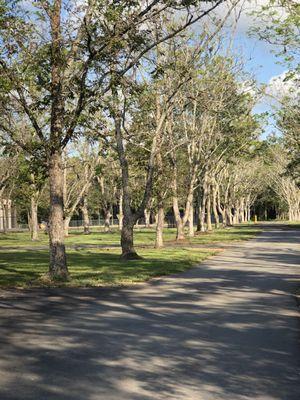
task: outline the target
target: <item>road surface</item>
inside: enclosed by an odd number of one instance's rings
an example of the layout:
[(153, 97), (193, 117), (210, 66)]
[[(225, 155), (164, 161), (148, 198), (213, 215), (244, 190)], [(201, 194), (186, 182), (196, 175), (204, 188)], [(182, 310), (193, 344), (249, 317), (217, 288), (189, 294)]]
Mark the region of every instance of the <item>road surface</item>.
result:
[(295, 298), (291, 294), (299, 283), (300, 269), (300, 230), (286, 230), (275, 224), (255, 239), (227, 250), (183, 274), (160, 279), (125, 289), (88, 289), (8, 291), (0, 291), (0, 400), (7, 400), (194, 400), (300, 400), (300, 332), (299, 313)]

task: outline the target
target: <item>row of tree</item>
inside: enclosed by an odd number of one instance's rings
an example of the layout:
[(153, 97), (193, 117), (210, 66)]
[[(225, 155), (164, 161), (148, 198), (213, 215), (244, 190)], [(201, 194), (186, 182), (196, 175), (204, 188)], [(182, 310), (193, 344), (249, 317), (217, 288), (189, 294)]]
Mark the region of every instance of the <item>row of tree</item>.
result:
[[(257, 141), (261, 130), (258, 117), (252, 113), (256, 100), (254, 82), (244, 73), (242, 64), (231, 52), (232, 37), (224, 34), (228, 18), (237, 9), (239, 1), (227, 1), (221, 16), (214, 13), (225, 1), (94, 1), (80, 2), (55, 0), (51, 1), (25, 2), (15, 0), (11, 2), (1, 1), (0, 86), (0, 126), (3, 148), (0, 190), (11, 190), (17, 199), (30, 198), (29, 220), (34, 240), (37, 233), (39, 200), (49, 193), (50, 276), (66, 277), (68, 273), (64, 240), (72, 215), (80, 209), (88, 227), (88, 204), (102, 209), (108, 227), (113, 205), (117, 207), (121, 230), (122, 257), (128, 259), (137, 257), (133, 241), (133, 229), (137, 221), (152, 210), (156, 216), (157, 247), (163, 246), (164, 215), (172, 208), (176, 223), (178, 241), (185, 237), (185, 226), (189, 225), (189, 236), (194, 234), (194, 215), (200, 232), (212, 228), (211, 214), (216, 226), (248, 221), (251, 207), (262, 187), (258, 177), (263, 163), (258, 150), (261, 146)], [(196, 31), (189, 28), (199, 21)]]

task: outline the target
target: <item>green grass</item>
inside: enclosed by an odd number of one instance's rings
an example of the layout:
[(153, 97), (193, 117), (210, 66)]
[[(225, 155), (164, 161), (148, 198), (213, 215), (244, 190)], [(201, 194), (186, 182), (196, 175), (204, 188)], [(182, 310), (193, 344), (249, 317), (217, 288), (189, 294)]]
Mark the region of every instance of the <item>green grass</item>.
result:
[[(229, 242), (235, 240), (246, 240), (252, 237), (260, 230), (253, 225), (244, 225), (229, 229), (220, 229), (215, 231), (200, 234), (191, 239), (187, 238), (184, 244), (188, 243), (195, 244), (206, 244), (220, 242)], [(94, 230), (90, 235), (84, 235), (81, 231), (71, 230), (69, 235), (66, 239), (66, 246), (70, 248), (76, 246), (92, 245), (104, 247), (119, 246), (120, 240), (120, 234), (118, 230), (113, 230), (112, 232), (106, 233), (100, 230)], [(39, 233), (39, 240), (32, 242), (28, 232), (19, 232), (17, 233), (8, 233), (6, 234), (0, 233), (0, 247), (11, 247), (15, 248), (26, 247), (34, 248), (35, 247), (48, 246), (48, 236), (43, 233)], [(135, 229), (135, 243), (136, 247), (143, 246), (153, 247), (155, 240), (155, 229)], [(176, 229), (165, 229), (164, 234), (164, 238), (166, 245), (174, 245), (175, 239)]]
[[(197, 249), (182, 248), (178, 249), (167, 249), (163, 251), (150, 250), (146, 251), (144, 250), (139, 252), (144, 258), (140, 260), (120, 261), (119, 251), (113, 250), (102, 251), (96, 250), (91, 251), (87, 250), (76, 251), (72, 250), (68, 252), (68, 260), (70, 275), (70, 280), (62, 285), (67, 286), (95, 286), (120, 285), (145, 281), (153, 277), (182, 272), (193, 265), (216, 253), (218, 250), (206, 249)], [(46, 251), (1, 251), (0, 262), (0, 287), (19, 287), (49, 285), (47, 278), (42, 277), (47, 271), (48, 255)]]
[[(135, 241), (138, 248), (138, 253), (144, 258), (140, 260), (124, 261), (120, 260), (120, 248), (84, 248), (84, 245), (95, 245), (100, 244), (106, 246), (119, 244), (119, 232), (107, 233), (94, 232), (90, 235), (84, 235), (78, 232), (74, 232), (67, 238), (68, 254), (68, 263), (71, 276), (69, 281), (65, 283), (57, 283), (57, 285), (72, 286), (108, 286), (121, 285), (145, 281), (153, 277), (182, 272), (187, 269), (219, 251), (217, 243), (252, 238), (258, 231), (257, 227), (245, 226), (231, 229), (221, 229), (212, 233), (202, 234), (177, 246), (174, 242), (174, 230), (166, 229), (165, 238), (167, 242), (167, 247), (159, 250), (153, 248), (155, 236), (154, 230), (148, 229), (135, 232)], [(7, 234), (0, 234), (0, 287), (21, 287), (54, 285), (45, 278), (48, 266), (48, 250), (38, 247), (47, 245), (48, 239), (46, 235), (41, 234), (38, 242), (31, 242), (28, 233), (11, 233)], [(70, 246), (77, 244), (76, 248)]]

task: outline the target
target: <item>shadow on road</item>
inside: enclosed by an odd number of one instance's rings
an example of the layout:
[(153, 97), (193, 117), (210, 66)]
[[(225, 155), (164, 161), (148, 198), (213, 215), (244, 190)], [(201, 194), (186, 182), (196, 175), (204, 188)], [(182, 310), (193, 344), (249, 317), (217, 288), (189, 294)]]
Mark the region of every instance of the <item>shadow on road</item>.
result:
[(277, 249), (282, 233), (276, 230), (264, 233), (257, 241), (249, 243), (242, 249), (219, 255), (211, 261), (180, 275), (125, 289), (71, 289), (35, 290), (6, 293), (0, 300), (1, 331), (0, 396), (2, 400), (48, 399), (64, 400), (126, 399), (130, 400), (177, 399), (257, 399), (300, 400), (300, 343), (299, 338), (300, 326), (296, 308), (290, 295), (299, 280), (299, 252), (294, 245), (300, 236), (288, 233), (283, 238), (284, 245)]

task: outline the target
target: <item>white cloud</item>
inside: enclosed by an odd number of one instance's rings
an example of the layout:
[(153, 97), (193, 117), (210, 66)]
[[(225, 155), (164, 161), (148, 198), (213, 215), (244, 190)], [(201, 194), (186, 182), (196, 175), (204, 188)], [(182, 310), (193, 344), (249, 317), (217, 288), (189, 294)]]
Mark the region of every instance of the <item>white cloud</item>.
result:
[(266, 91), (266, 95), (280, 102), (284, 97), (295, 98), (300, 95), (300, 84), (299, 86), (300, 79), (300, 75), (295, 75), (297, 76), (290, 77), (288, 71), (284, 71), (281, 75), (273, 76), (269, 81)]
[[(259, 15), (260, 8), (269, 4), (269, 0), (240, 0), (234, 11), (232, 13), (230, 17), (227, 25), (232, 27), (237, 19), (237, 33), (242, 34), (246, 34), (251, 27), (260, 26), (264, 23)], [(225, 2), (224, 4), (217, 8), (216, 13), (220, 17), (224, 15), (230, 4), (230, 2)], [(281, 7), (277, 7), (277, 11), (280, 13), (280, 18), (284, 19), (286, 14), (285, 10)], [(258, 12), (258, 16), (250, 15), (255, 12)]]

